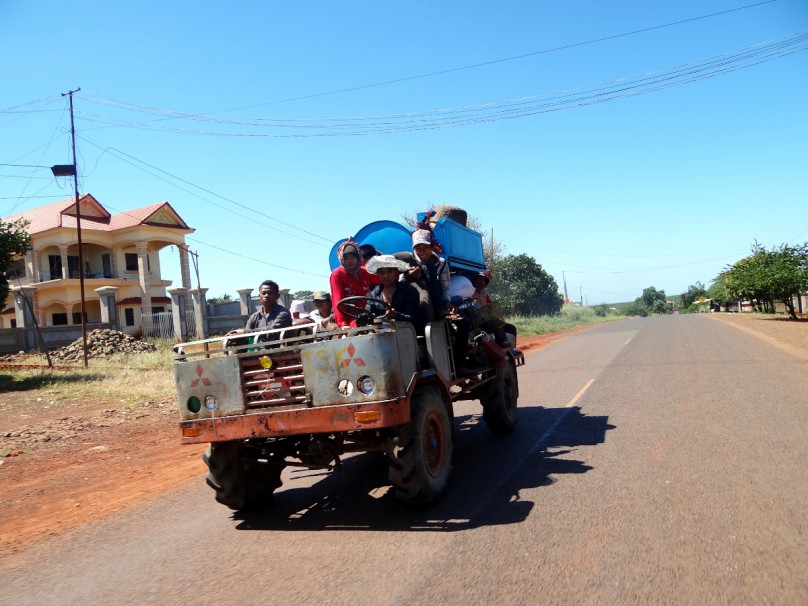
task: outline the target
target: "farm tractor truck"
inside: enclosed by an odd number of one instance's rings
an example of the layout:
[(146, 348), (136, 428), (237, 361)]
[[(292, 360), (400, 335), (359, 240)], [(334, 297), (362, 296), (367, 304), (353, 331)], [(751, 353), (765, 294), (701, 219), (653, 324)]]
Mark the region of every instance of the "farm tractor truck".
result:
[[(462, 400), (479, 400), (487, 429), (498, 436), (510, 433), (517, 421), (518, 369), (525, 358), (513, 347), (500, 347), (480, 325), (478, 311), (469, 300), (459, 306), (471, 324), (467, 361), (474, 371), (460, 376), (454, 366), (452, 321), (442, 320), (428, 323), (421, 337), (411, 323), (390, 321), (386, 317), (366, 318), (365, 326), (318, 332), (305, 325), (177, 344), (173, 369), (177, 390), (182, 444), (208, 443), (203, 459), (208, 468), (207, 483), (215, 492), (216, 500), (234, 510), (254, 509), (270, 505), (284, 468), (338, 469), (343, 454), (376, 451), (386, 455), (389, 480), (399, 498), (415, 504), (432, 504), (444, 494), (450, 474), (454, 440), (453, 403)], [(450, 216), (432, 217), (433, 230), (453, 273), (476, 273), (485, 270), (481, 235)], [(367, 225), (353, 238), (387, 252), (410, 250), (410, 229), (393, 221), (380, 221)], [(355, 316), (366, 313), (353, 299), (340, 301), (342, 311)], [(338, 242), (331, 251), (330, 264), (335, 267)]]

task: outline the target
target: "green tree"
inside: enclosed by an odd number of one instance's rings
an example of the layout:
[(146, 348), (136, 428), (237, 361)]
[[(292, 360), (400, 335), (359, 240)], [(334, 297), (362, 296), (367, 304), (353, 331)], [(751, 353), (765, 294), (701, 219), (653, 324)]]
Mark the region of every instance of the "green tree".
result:
[(727, 278), (727, 272), (721, 272), (714, 280), (707, 291), (707, 297), (716, 302), (723, 305), (728, 305), (732, 300), (726, 284)]
[(671, 307), (667, 302), (667, 298), (664, 290), (658, 290), (652, 286), (643, 290), (642, 295), (626, 308), (624, 313), (629, 316), (636, 315), (644, 317), (652, 313), (661, 314), (671, 313)]
[(509, 255), (495, 262), (491, 268), (493, 278), (488, 288), (505, 315), (551, 315), (559, 313), (563, 305), (563, 297), (554, 278), (548, 274), (533, 258), (525, 254)]
[(309, 290), (302, 290), (291, 294), (291, 298), (294, 300), (311, 300), (313, 297), (313, 291)]
[[(767, 306), (769, 302), (779, 301), (783, 303), (792, 319), (797, 319), (793, 296), (808, 290), (808, 243), (797, 245), (784, 244), (770, 250), (755, 242), (750, 256), (742, 259), (728, 269), (726, 282), (728, 291), (733, 297), (750, 299), (760, 309)], [(769, 309), (773, 310), (773, 304)]]
[(653, 310), (656, 307), (658, 302), (665, 303), (666, 299), (666, 295), (664, 290), (658, 291), (655, 287), (651, 286), (643, 290), (641, 297), (638, 300), (648, 308)]
[(213, 303), (222, 303), (229, 302), (233, 300), (232, 296), (229, 294), (225, 293), (225, 294), (209, 299), (208, 302)]
[(690, 307), (697, 300), (702, 297), (707, 297), (707, 291), (702, 283), (697, 281), (694, 285), (689, 285), (687, 292), (681, 294), (681, 307), (686, 308)]
[(649, 315), (649, 308), (641, 302), (639, 298), (632, 303), (630, 303), (625, 305), (622, 310), (623, 315), (630, 316), (634, 316), (645, 317)]
[(27, 252), (31, 247), (30, 237), (25, 230), (29, 222), (22, 220), (11, 222), (4, 222), (0, 219), (0, 312), (5, 308), (9, 291), (8, 272), (14, 260)]

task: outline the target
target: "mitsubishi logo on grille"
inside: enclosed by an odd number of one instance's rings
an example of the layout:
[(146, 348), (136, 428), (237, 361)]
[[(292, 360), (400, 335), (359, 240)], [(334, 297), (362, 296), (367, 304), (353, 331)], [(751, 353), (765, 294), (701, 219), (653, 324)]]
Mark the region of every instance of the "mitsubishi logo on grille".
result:
[(352, 362), (361, 367), (366, 365), (364, 361), (361, 357), (354, 357), (356, 349), (352, 342), (344, 351), (348, 354), (348, 357), (340, 361), (340, 367), (344, 368), (350, 365), (351, 361)]
[(212, 385), (211, 381), (205, 377), (202, 376), (204, 372), (202, 367), (199, 363), (196, 368), (196, 372), (197, 378), (191, 382), (191, 387), (195, 387), (201, 382), (204, 386), (208, 387)]

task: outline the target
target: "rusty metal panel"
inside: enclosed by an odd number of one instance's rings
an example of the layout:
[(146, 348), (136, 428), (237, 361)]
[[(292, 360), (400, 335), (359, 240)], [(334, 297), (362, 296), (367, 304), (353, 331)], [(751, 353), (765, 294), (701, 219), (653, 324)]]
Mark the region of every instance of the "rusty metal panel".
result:
[[(301, 346), (301, 358), (307, 387), (313, 406), (369, 402), (397, 399), (403, 396), (411, 376), (403, 377), (395, 330), (371, 334), (358, 335), (343, 339), (326, 340)], [(369, 394), (362, 393), (357, 387), (357, 381), (368, 376), (376, 383), (373, 392)]]
[[(379, 429), (404, 424), (410, 420), (409, 402), (405, 399), (401, 401), (378, 402), (373, 404), (307, 408), (291, 410), (265, 410), (248, 414), (209, 419), (182, 421), (180, 425), (181, 442), (186, 444), (293, 435)], [(363, 421), (357, 420), (356, 413), (378, 410), (378, 418)]]
[[(238, 356), (225, 356), (216, 358), (202, 359), (176, 364), (173, 368), (180, 415), (183, 420), (201, 419), (241, 413), (245, 410), (239, 360)], [(202, 405), (199, 413), (193, 413), (188, 407), (188, 402), (191, 397), (196, 397)]]

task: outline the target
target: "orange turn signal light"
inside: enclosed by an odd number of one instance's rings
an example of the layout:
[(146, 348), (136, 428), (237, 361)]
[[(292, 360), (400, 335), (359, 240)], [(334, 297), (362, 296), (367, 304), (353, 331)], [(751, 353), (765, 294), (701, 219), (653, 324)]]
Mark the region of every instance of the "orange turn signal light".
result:
[(183, 427), (182, 430), (182, 437), (189, 438), (198, 437), (202, 435), (202, 429), (197, 427)]
[(360, 423), (367, 422), (373, 422), (381, 420), (381, 412), (374, 410), (369, 411), (358, 411), (354, 413), (355, 421)]

